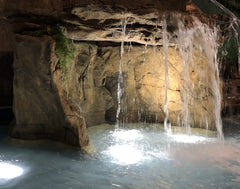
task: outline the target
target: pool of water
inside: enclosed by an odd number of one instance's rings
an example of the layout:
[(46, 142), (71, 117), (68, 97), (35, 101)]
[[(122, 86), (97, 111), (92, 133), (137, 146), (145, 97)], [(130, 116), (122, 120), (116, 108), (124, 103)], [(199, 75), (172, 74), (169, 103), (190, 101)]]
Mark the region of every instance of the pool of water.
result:
[(172, 133), (165, 133), (162, 125), (150, 124), (132, 124), (117, 130), (111, 125), (104, 125), (88, 128), (91, 144), (86, 150), (86, 152), (58, 143), (46, 141), (37, 141), (31, 142), (12, 139), (4, 137), (5, 127), (0, 128), (0, 162), (0, 188), (16, 188), (29, 189), (56, 188), (61, 189), (74, 188), (95, 189), (122, 188), (127, 189), (166, 188), (170, 189), (217, 188), (225, 189), (230, 188), (234, 188), (238, 189), (240, 185), (240, 140), (239, 133), (233, 131), (226, 133), (224, 142), (219, 142), (216, 138), (216, 133), (193, 128), (189, 134), (184, 128), (174, 128)]

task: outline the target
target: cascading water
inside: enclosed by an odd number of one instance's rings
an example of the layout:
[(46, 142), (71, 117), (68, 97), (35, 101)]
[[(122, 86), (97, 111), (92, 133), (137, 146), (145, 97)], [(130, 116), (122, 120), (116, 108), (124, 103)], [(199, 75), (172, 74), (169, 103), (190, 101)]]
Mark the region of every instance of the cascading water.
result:
[(164, 107), (165, 118), (164, 121), (164, 128), (167, 132), (171, 132), (171, 126), (170, 122), (168, 125), (168, 119), (169, 115), (168, 108), (168, 102), (169, 104), (168, 95), (169, 80), (168, 63), (168, 49), (169, 43), (167, 33), (167, 22), (165, 17), (164, 15), (163, 22), (163, 47), (164, 51), (163, 52), (164, 68), (165, 78), (165, 90)]
[[(172, 115), (169, 119), (169, 109), (173, 108), (176, 104), (176, 99), (172, 99), (173, 95), (173, 86), (174, 88), (179, 85), (175, 83), (174, 84), (176, 75), (171, 75), (174, 66), (171, 61), (173, 56), (180, 56), (177, 73), (179, 78), (178, 81), (181, 87), (174, 89), (179, 92), (179, 101), (177, 103), (182, 104), (181, 108), (176, 109), (175, 114), (179, 119), (179, 126), (183, 126), (187, 128), (188, 134), (190, 134), (190, 127), (194, 127), (197, 126), (207, 128), (213, 128), (213, 124), (217, 129), (219, 139), (223, 139), (222, 127), (222, 123), (220, 114), (221, 110), (221, 94), (219, 88), (220, 83), (217, 57), (218, 45), (218, 32), (217, 28), (211, 28), (194, 17), (190, 17), (186, 18), (184, 15), (176, 14), (175, 15), (171, 15), (176, 22), (178, 27), (174, 34), (176, 36), (175, 41), (176, 47), (175, 54), (169, 54), (169, 48), (172, 53), (173, 46), (172, 48), (173, 41), (167, 30), (168, 25), (165, 15), (161, 21), (157, 20), (155, 33), (152, 35), (152, 39), (147, 40), (142, 52), (142, 60), (137, 57), (139, 62), (144, 62), (144, 64), (137, 64), (144, 68), (144, 74), (152, 74), (150, 81), (156, 80), (155, 75), (161, 74), (162, 71), (154, 68), (154, 70), (147, 72), (146, 68), (147, 61), (151, 61), (152, 66), (157, 61), (163, 62), (158, 69), (164, 69), (164, 77), (157, 86), (161, 95), (158, 99), (161, 100), (157, 103), (163, 103), (163, 112), (165, 116), (163, 119), (164, 127), (167, 132), (171, 132)], [(120, 124), (120, 120), (128, 120), (128, 118), (120, 118), (120, 115), (123, 110), (122, 97), (124, 92), (123, 83), (123, 68), (124, 60), (125, 58), (127, 62), (132, 61), (132, 56), (124, 57), (124, 41), (131, 40), (131, 36), (127, 37), (126, 30), (128, 20), (126, 16), (122, 21), (120, 59), (117, 92), (117, 100), (118, 104), (116, 115), (116, 128), (119, 128)], [(146, 120), (147, 115), (143, 107), (141, 106), (137, 108), (138, 115), (137, 116), (139, 121), (143, 119), (141, 115), (143, 112)], [(161, 41), (162, 43), (162, 50), (159, 51), (157, 47)], [(191, 24), (187, 25), (183, 20), (187, 19), (189, 19)], [(148, 45), (152, 45), (153, 49), (146, 50)], [(164, 81), (164, 90), (160, 90), (162, 85), (162, 81)], [(156, 113), (156, 121), (161, 121), (161, 117), (160, 120)], [(153, 111), (152, 106), (147, 111)], [(148, 53), (152, 53), (150, 60)], [(128, 109), (128, 104), (125, 104), (125, 108)], [(138, 99), (139, 97), (135, 95), (134, 99)], [(158, 37), (162, 35), (162, 41)], [(141, 80), (146, 76), (140, 76)], [(205, 105), (210, 108), (206, 110)], [(161, 22), (162, 26), (158, 27)], [(144, 83), (144, 86), (149, 83)], [(131, 51), (128, 52), (130, 55)], [(149, 80), (144, 81), (149, 82)]]
[(198, 19), (194, 18), (194, 21), (196, 25), (196, 34), (195, 34), (198, 39), (201, 39), (201, 42), (199, 44), (203, 47), (209, 68), (210, 72), (210, 86), (212, 90), (214, 102), (214, 107), (215, 123), (218, 134), (218, 138), (221, 140), (225, 139), (224, 138), (222, 130), (221, 108), (221, 100), (220, 83), (218, 63), (217, 55), (218, 49), (218, 42), (217, 44), (218, 38), (218, 30), (215, 26), (212, 30), (207, 26), (201, 23)]
[[(178, 36), (178, 48), (181, 53), (183, 62), (183, 77), (184, 79), (182, 95), (183, 95), (183, 125), (190, 129), (189, 120), (190, 119), (189, 114), (189, 103), (194, 103), (194, 98), (191, 98), (191, 102), (189, 101), (191, 96), (199, 97), (197, 99), (204, 99), (200, 90), (200, 93), (193, 92), (194, 87), (195, 83), (190, 79), (189, 73), (195, 70), (199, 73), (199, 82), (203, 82), (206, 84), (208, 84), (207, 89), (212, 94), (215, 123), (218, 134), (219, 139), (222, 140), (223, 138), (222, 128), (221, 111), (221, 101), (220, 84), (218, 64), (217, 54), (218, 48), (218, 31), (216, 27), (212, 29), (208, 26), (200, 22), (197, 18), (193, 17), (193, 26), (189, 28), (185, 27), (182, 21), (178, 19), (178, 25), (179, 29)], [(196, 62), (195, 63), (193, 59), (194, 51), (203, 51), (205, 58), (207, 62), (207, 67), (198, 66)], [(206, 113), (205, 118), (206, 128), (208, 128), (208, 118)], [(200, 56), (198, 61), (204, 58)], [(205, 72), (209, 72), (208, 74)]]
[(118, 78), (118, 82), (117, 95), (118, 105), (117, 109), (116, 116), (117, 123), (115, 127), (118, 128), (119, 128), (120, 122), (119, 116), (121, 111), (121, 99), (124, 92), (123, 85), (123, 74), (122, 70), (123, 66), (124, 59), (123, 61), (124, 47), (124, 42), (126, 34), (126, 28), (127, 22), (127, 18), (124, 18), (122, 21), (122, 30), (121, 43), (120, 56), (119, 73)]
[(193, 56), (193, 30), (191, 29), (186, 29), (186, 28), (181, 20), (179, 20), (178, 23), (178, 42), (179, 50), (181, 54), (182, 58), (183, 70), (183, 85), (182, 89), (183, 101), (183, 107), (181, 125), (186, 127), (189, 131), (190, 127), (189, 122), (189, 110), (188, 106), (189, 102), (189, 96), (191, 92), (192, 94), (191, 88), (192, 90), (192, 83), (189, 76), (189, 64), (192, 64), (193, 59), (192, 54)]
[[(131, 188), (135, 189), (156, 188), (196, 189), (209, 188), (240, 188), (240, 130), (238, 126), (225, 133), (226, 140), (223, 144), (216, 141), (215, 132), (208, 130), (196, 128), (191, 128), (191, 137), (185, 128), (174, 127), (174, 116), (181, 114), (180, 118), (181, 126), (191, 127), (199, 127), (212, 128), (216, 125), (219, 139), (223, 139), (221, 116), (221, 103), (220, 84), (217, 55), (218, 47), (218, 29), (204, 24), (195, 18), (185, 17), (181, 15), (169, 15), (162, 20), (157, 22), (158, 35), (153, 36), (155, 42), (147, 41), (145, 47), (141, 44), (133, 43), (133, 47), (129, 48), (129, 56), (125, 56), (127, 51), (124, 45), (130, 37), (129, 33), (130, 29), (127, 25), (131, 19), (123, 19), (120, 32), (121, 46), (119, 54), (119, 47), (108, 43), (92, 42), (78, 42), (77, 50), (84, 49), (76, 58), (76, 65), (77, 77), (81, 73), (79, 69), (84, 69), (82, 61), (89, 62), (89, 58), (84, 58), (91, 56), (91, 64), (85, 80), (91, 79), (85, 86), (88, 90), (91, 83), (96, 88), (105, 90), (90, 90), (86, 92), (87, 100), (91, 99), (93, 103), (86, 105), (105, 113), (107, 108), (117, 107), (116, 117), (117, 121), (115, 130), (112, 125), (104, 124), (87, 128), (91, 144), (85, 148), (70, 148), (58, 142), (51, 144), (48, 140), (22, 141), (7, 136), (7, 127), (0, 126), (0, 188), (44, 188), (76, 188)], [(119, 128), (122, 123), (122, 113), (132, 108), (125, 109), (133, 99), (137, 102), (132, 104), (138, 107), (134, 111), (138, 110), (136, 117), (142, 122), (141, 113), (145, 116), (159, 109), (157, 121), (164, 122), (165, 131), (161, 124), (145, 123), (134, 123), (126, 124), (124, 128)], [(62, 139), (74, 136), (75, 130), (79, 132), (79, 136), (84, 136), (80, 127), (85, 126), (84, 106), (78, 106), (79, 110), (84, 116), (77, 120), (74, 115), (66, 114), (74, 123), (73, 127), (62, 128), (56, 138)], [(27, 37), (23, 32), (18, 48), (23, 48), (24, 53), (31, 47), (37, 50), (42, 43), (47, 51), (51, 46), (41, 42), (43, 38)], [(63, 98), (67, 113), (75, 112), (76, 107), (72, 104), (67, 104)], [(94, 98), (101, 98), (103, 108), (97, 109), (100, 104), (94, 102)], [(33, 124), (28, 127), (22, 127), (25, 135), (29, 134), (27, 129), (34, 129)], [(118, 73), (117, 94), (115, 79), (115, 73)], [(95, 51), (88, 54), (89, 47), (93, 47)], [(173, 123), (171, 134), (167, 133), (171, 128), (169, 123)], [(109, 95), (108, 86), (115, 95)], [(202, 122), (194, 125), (201, 116)], [(152, 28), (150, 24), (144, 27), (140, 29)], [(49, 62), (47, 55), (47, 62), (42, 60), (41, 64)], [(45, 129), (46, 127), (35, 125), (41, 129)], [(54, 132), (55, 125), (49, 127)], [(147, 45), (155, 47), (147, 49)], [(171, 46), (175, 41), (176, 47)], [(14, 60), (20, 62), (25, 59)], [(116, 22), (112, 19), (107, 22)], [(76, 90), (80, 89), (75, 84)], [(43, 159), (48, 159), (43, 164)], [(194, 114), (198, 108), (199, 112)], [(23, 46), (27, 44), (27, 49)], [(53, 55), (53, 60), (57, 59)], [(164, 106), (164, 111), (160, 109)], [(63, 113), (57, 111), (53, 113)]]

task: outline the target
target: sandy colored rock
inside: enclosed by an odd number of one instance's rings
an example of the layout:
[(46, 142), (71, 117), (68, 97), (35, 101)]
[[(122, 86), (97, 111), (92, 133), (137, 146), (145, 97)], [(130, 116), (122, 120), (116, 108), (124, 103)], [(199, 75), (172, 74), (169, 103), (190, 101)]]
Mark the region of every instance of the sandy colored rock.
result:
[(61, 89), (59, 82), (59, 78), (57, 79), (55, 67), (57, 63), (54, 51), (54, 41), (49, 37), (43, 37), (39, 38), (27, 36), (17, 35), (15, 39), (16, 43), (16, 47), (14, 61), (14, 81), (13, 85), (14, 93), (14, 101), (13, 108), (16, 121), (10, 131), (10, 135), (13, 137), (28, 139), (48, 138), (58, 140), (76, 146), (83, 146), (88, 144), (88, 139), (84, 120), (77, 111), (71, 109), (69, 104), (66, 105), (65, 99), (66, 95)]
[[(117, 98), (117, 90), (120, 56), (120, 46), (103, 47), (96, 44), (78, 43), (75, 61), (72, 62), (68, 82), (69, 97), (81, 110), (86, 120), (87, 126), (91, 126), (108, 122), (114, 123), (116, 120)], [(163, 110), (165, 93), (164, 91), (165, 83), (164, 65), (163, 58), (162, 47), (157, 47), (133, 46), (125, 45), (125, 52), (123, 56), (123, 96), (121, 100), (121, 112), (120, 117), (123, 122), (136, 122), (140, 121), (157, 122), (163, 122), (165, 115)], [(214, 129), (214, 115), (213, 110), (214, 106), (214, 102), (211, 89), (208, 83), (208, 77), (199, 85), (200, 72), (204, 69), (207, 75), (212, 73), (205, 70), (209, 68), (205, 57), (200, 57), (199, 52), (195, 51), (195, 61), (194, 66), (189, 68), (190, 79), (194, 88), (186, 92), (189, 97), (189, 102), (188, 106), (190, 118), (189, 123), (194, 127), (206, 127), (206, 120), (210, 129)], [(169, 72), (170, 82), (168, 90), (169, 108), (169, 122), (175, 125), (180, 125), (184, 115), (183, 102), (183, 92), (185, 89), (182, 57), (179, 51), (174, 48), (169, 48), (168, 52), (169, 60)]]
[[(92, 126), (108, 122), (116, 123), (116, 111), (118, 107), (117, 91), (118, 87), (121, 42), (124, 41), (122, 84), (123, 95), (121, 99), (121, 107), (120, 118), (121, 122), (136, 122), (141, 121), (162, 123), (165, 117), (164, 109), (165, 87), (165, 79), (163, 55), (163, 28), (165, 20), (167, 24), (167, 35), (169, 42), (168, 56), (169, 66), (169, 78), (168, 96), (169, 122), (175, 125), (183, 126), (183, 120), (187, 107), (189, 115), (189, 124), (193, 127), (198, 127), (215, 129), (214, 120), (214, 88), (208, 83), (216, 73), (211, 73), (207, 58), (196, 49), (193, 54), (194, 65), (190, 65), (188, 71), (184, 72), (182, 56), (177, 46), (178, 40), (178, 25), (181, 20), (186, 28), (193, 28), (193, 17), (187, 13), (165, 12), (169, 10), (181, 12), (185, 10), (186, 1), (171, 0), (167, 1), (157, 0), (143, 1), (111, 0), (91, 0), (87, 1), (69, 0), (46, 0), (40, 1), (16, 0), (0, 1), (1, 23), (6, 23), (7, 27), (2, 33), (7, 37), (12, 31), (15, 35), (15, 39), (6, 40), (16, 44), (4, 43), (14, 54), (14, 111), (17, 123), (11, 128), (11, 136), (28, 139), (45, 138), (51, 138), (75, 145), (84, 146), (88, 143), (86, 127)], [(72, 40), (76, 47), (75, 59), (68, 63), (69, 71), (66, 82), (63, 81), (63, 72), (60, 68), (59, 61), (55, 51), (54, 41), (45, 30), (60, 25), (67, 30), (66, 37)], [(212, 25), (211, 18), (197, 13), (201, 20)], [(186, 85), (186, 73), (189, 77), (190, 82)], [(186, 96), (188, 97), (188, 103), (183, 107)], [(40, 31), (45, 31), (43, 35), (36, 35)], [(202, 73), (203, 69), (206, 76), (203, 80)], [(221, 15), (214, 20), (222, 19)]]

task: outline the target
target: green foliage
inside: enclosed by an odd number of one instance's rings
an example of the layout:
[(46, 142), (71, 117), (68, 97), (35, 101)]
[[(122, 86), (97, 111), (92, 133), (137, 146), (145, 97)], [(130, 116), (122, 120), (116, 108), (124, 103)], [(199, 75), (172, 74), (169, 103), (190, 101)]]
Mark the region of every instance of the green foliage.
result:
[(237, 66), (238, 60), (238, 47), (234, 31), (231, 31), (231, 32), (229, 36), (222, 45), (219, 46), (218, 53), (219, 58), (224, 60), (229, 64), (235, 66)]
[(56, 43), (56, 54), (58, 55), (60, 63), (60, 69), (61, 67), (64, 71), (64, 80), (66, 80), (69, 70), (69, 62), (74, 58), (75, 50), (76, 50), (74, 45), (71, 40), (66, 37), (66, 33), (67, 33), (65, 28), (61, 27), (59, 28), (57, 33), (53, 35), (53, 37)]
[(66, 81), (69, 71), (69, 65), (70, 61), (74, 58), (74, 55), (76, 50), (75, 46), (71, 40), (66, 37), (67, 36), (67, 32), (65, 27), (60, 26), (52, 27), (48, 26), (46, 29), (37, 31), (34, 33), (37, 35), (48, 35), (52, 36), (56, 43), (55, 49), (56, 53), (59, 58), (60, 67), (63, 71), (64, 75), (63, 81)]

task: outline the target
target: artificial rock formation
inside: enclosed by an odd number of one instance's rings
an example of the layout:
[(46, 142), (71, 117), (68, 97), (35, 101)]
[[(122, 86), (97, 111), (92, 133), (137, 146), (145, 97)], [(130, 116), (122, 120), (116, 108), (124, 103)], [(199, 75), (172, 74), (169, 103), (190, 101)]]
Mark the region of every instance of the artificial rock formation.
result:
[[(90, 126), (108, 122), (116, 123), (117, 97), (118, 80), (120, 56), (120, 46), (113, 46), (113, 44), (99, 43), (92, 44), (81, 42), (76, 44), (77, 48), (77, 52), (75, 60), (71, 64), (71, 69), (68, 80), (69, 100), (78, 105), (86, 120), (87, 125)], [(147, 47), (140, 45), (132, 46), (126, 45), (123, 57), (123, 95), (121, 101), (121, 109), (120, 118), (124, 123), (131, 122), (145, 121), (156, 122), (163, 122), (165, 116), (164, 111), (164, 104), (165, 92), (164, 94), (165, 81), (163, 51), (162, 47)], [(200, 52), (196, 51), (194, 55), (193, 54), (195, 63), (189, 69), (190, 79), (195, 87), (194, 91), (187, 91), (189, 98), (189, 108), (190, 118), (189, 123), (193, 126), (206, 128), (206, 120), (210, 128), (214, 129), (214, 102), (211, 87), (208, 83), (209, 75), (200, 85), (199, 81), (201, 72), (204, 71), (208, 74), (212, 74), (206, 70), (210, 69), (208, 65), (205, 57), (200, 55)], [(182, 61), (182, 57), (179, 51), (172, 47), (168, 48), (169, 64), (169, 74), (170, 82), (168, 90), (169, 106), (169, 121), (176, 126), (182, 123), (178, 122), (183, 119), (184, 110), (183, 108), (184, 104), (183, 93), (185, 85)]]
[[(111, 118), (104, 118), (111, 115), (115, 111), (116, 91), (116, 83), (118, 76), (116, 65), (114, 69), (102, 79), (102, 70), (105, 64), (99, 54), (97, 45), (91, 45), (91, 43), (97, 43), (103, 40), (97, 34), (102, 32), (107, 34), (103, 28), (117, 28), (112, 32), (119, 34), (117, 27), (122, 21), (122, 17), (116, 18), (122, 12), (131, 12), (135, 15), (141, 15), (161, 12), (163, 10), (170, 10), (185, 11), (185, 1), (178, 1), (174, 0), (168, 1), (127, 1), (123, 0), (119, 1), (99, 0), (82, 1), (74, 0), (54, 0), (34, 1), (22, 0), (18, 1), (12, 0), (0, 0), (0, 12), (1, 22), (4, 27), (3, 35), (1, 35), (2, 43), (1, 49), (9, 49), (14, 52), (14, 63), (13, 70), (14, 74), (13, 91), (14, 99), (13, 106), (15, 118), (15, 124), (11, 125), (10, 136), (27, 139), (48, 138), (62, 141), (74, 145), (83, 146), (88, 143), (88, 139), (86, 129), (86, 125), (93, 125), (105, 122)], [(39, 36), (35, 35), (36, 31), (43, 30), (50, 26), (55, 26), (57, 25), (64, 26), (68, 31), (69, 37), (75, 40), (84, 40), (86, 43), (76, 45), (77, 49), (74, 61), (71, 62), (71, 67), (67, 83), (63, 81), (63, 72), (59, 66), (59, 58), (55, 52), (55, 43), (51, 36)], [(117, 65), (119, 60), (118, 47), (116, 47), (112, 53), (116, 55), (114, 63)], [(100, 20), (99, 14), (113, 16), (113, 18), (106, 18), (106, 21)], [(93, 14), (95, 18), (85, 17), (87, 13)], [(74, 39), (71, 35), (76, 36), (77, 33), (83, 31), (77, 35), (82, 37)], [(86, 31), (90, 36), (83, 35)], [(146, 29), (154, 30), (152, 26)], [(104, 40), (108, 42), (112, 37)], [(109, 41), (119, 41), (119, 39), (113, 40)]]
[[(189, 115), (189, 125), (206, 128), (206, 121), (210, 128), (214, 129), (214, 98), (212, 86), (198, 81), (202, 74), (196, 70), (209, 69), (206, 57), (197, 50), (193, 52), (193, 56), (195, 64), (190, 66), (187, 72), (192, 85), (196, 86), (193, 91), (188, 91), (188, 86), (184, 85), (185, 80), (182, 56), (178, 48), (176, 48), (178, 23), (181, 16), (172, 16), (168, 11), (185, 11), (186, 1), (182, 0), (157, 1), (95, 0), (84, 1), (74, 0), (46, 0), (42, 1), (14, 0), (2, 1), (0, 10), (2, 22), (6, 23), (7, 29), (13, 32), (14, 42), (11, 47), (14, 52), (14, 106), (15, 122), (10, 131), (11, 136), (28, 139), (47, 138), (58, 140), (74, 145), (83, 146), (88, 144), (88, 139), (86, 127), (108, 122), (115, 123), (118, 104), (117, 94), (119, 77), (119, 64), (121, 59), (123, 65), (122, 82), (121, 86), (123, 93), (121, 104), (120, 120), (127, 122), (147, 121), (152, 122), (163, 122), (165, 115), (164, 111), (165, 83), (163, 42), (163, 20), (167, 21), (167, 34), (169, 42), (168, 54), (169, 58), (169, 80), (168, 96), (169, 122), (175, 125), (181, 125), (180, 121), (184, 116), (186, 110), (183, 109), (184, 95), (183, 91), (190, 92), (188, 103)], [(38, 32), (54, 26), (63, 26), (68, 32), (67, 36), (75, 45), (76, 49), (74, 57), (68, 64), (68, 71), (66, 80), (59, 62), (60, 57), (56, 53), (54, 37), (48, 32), (37, 36)], [(185, 14), (184, 23), (188, 28), (192, 27), (192, 17)], [(121, 58), (121, 42), (124, 47), (124, 53)], [(210, 71), (205, 71), (211, 75)]]
[(13, 108), (16, 121), (15, 125), (11, 128), (10, 132), (11, 136), (15, 137), (28, 139), (47, 138), (59, 140), (72, 145), (83, 146), (88, 143), (88, 137), (86, 133), (85, 121), (78, 112), (73, 109), (70, 105), (65, 102), (66, 95), (62, 90), (62, 86), (61, 81), (56, 70), (57, 60), (59, 60), (55, 57), (54, 48), (54, 41), (49, 37), (43, 37), (39, 38), (28, 36), (16, 35), (15, 40), (15, 53), (13, 69), (14, 69), (14, 103)]

